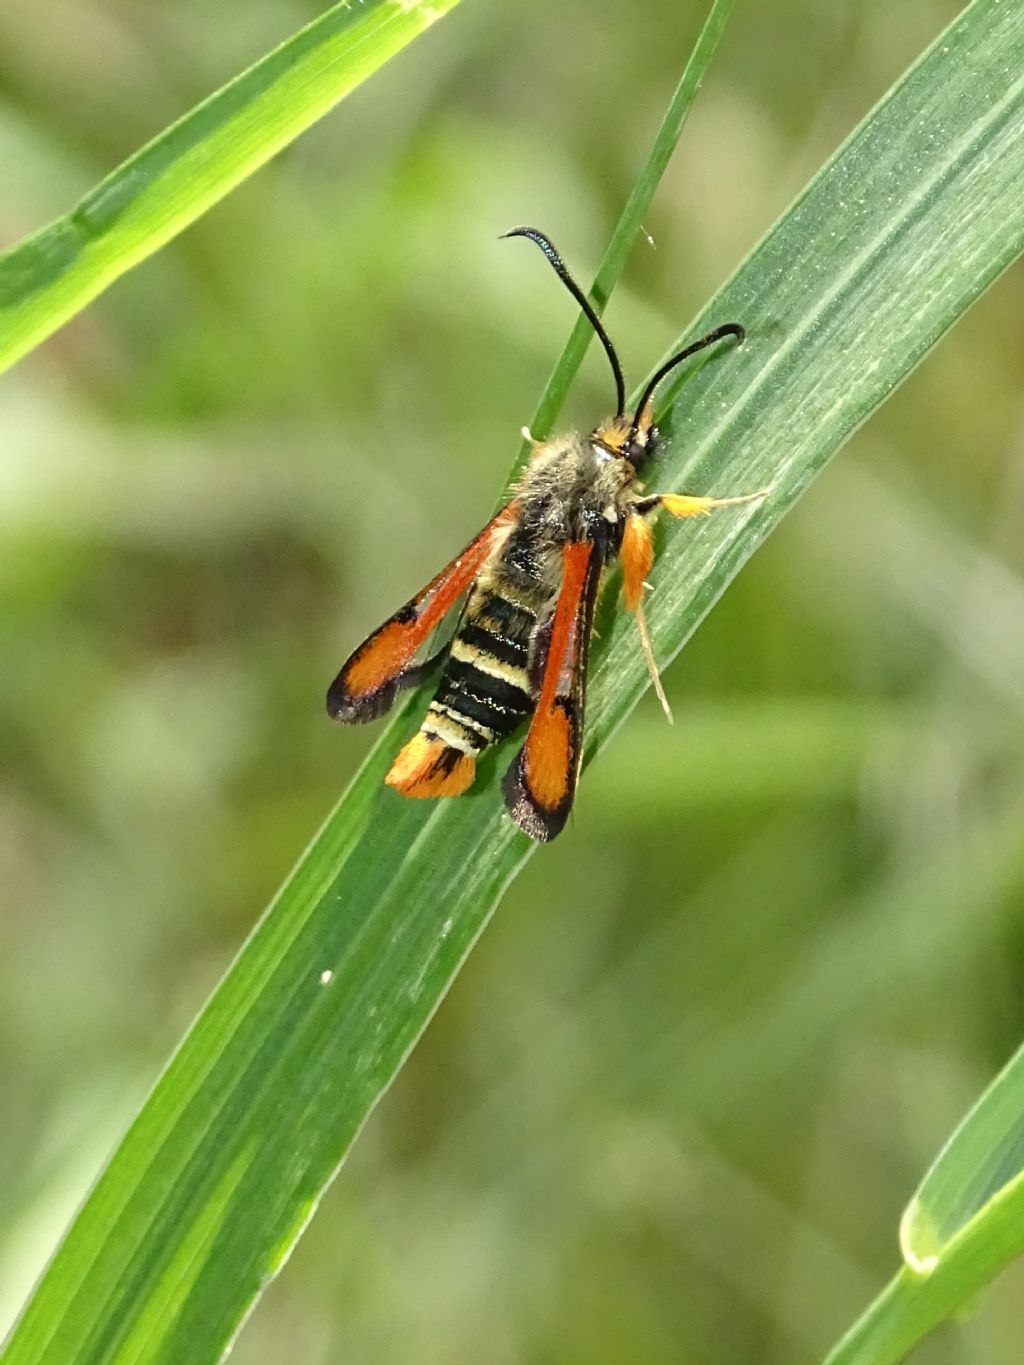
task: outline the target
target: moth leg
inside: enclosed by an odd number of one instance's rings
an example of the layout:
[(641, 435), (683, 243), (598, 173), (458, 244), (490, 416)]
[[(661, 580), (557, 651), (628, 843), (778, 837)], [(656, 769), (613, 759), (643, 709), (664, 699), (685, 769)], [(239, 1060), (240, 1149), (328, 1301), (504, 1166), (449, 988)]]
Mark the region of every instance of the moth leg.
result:
[(654, 557), (653, 534), (647, 515), (662, 507), (675, 517), (709, 515), (714, 508), (751, 502), (763, 498), (769, 490), (762, 490), (757, 493), (718, 499), (709, 497), (670, 494), (654, 495), (637, 502), (626, 517), (619, 554), (623, 570), (623, 596), (626, 608), (635, 614), (645, 660), (656, 694), (668, 720), (672, 724), (672, 714), (659, 675), (643, 610), (643, 594)]
[(747, 503), (760, 500), (767, 496), (769, 489), (763, 489), (751, 494), (722, 498), (677, 494), (660, 494), (643, 499), (636, 504), (636, 510), (643, 514), (651, 513), (661, 506), (673, 516), (679, 518), (708, 515), (716, 508)]
[(657, 667), (643, 609), (643, 593), (646, 586), (646, 577), (653, 563), (654, 556), (652, 527), (644, 516), (635, 511), (627, 515), (619, 554), (623, 569), (623, 597), (627, 609), (634, 613), (640, 637), (643, 654), (656, 695), (670, 724), (673, 718)]

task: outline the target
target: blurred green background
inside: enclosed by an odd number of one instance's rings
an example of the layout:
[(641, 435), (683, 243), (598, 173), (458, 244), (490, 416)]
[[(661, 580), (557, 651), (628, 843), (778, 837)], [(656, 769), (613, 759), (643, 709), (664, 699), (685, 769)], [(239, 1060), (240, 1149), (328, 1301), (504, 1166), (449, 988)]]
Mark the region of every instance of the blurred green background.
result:
[[(1024, 582), (1024, 421), (1020, 270), (998, 284), (842, 455), (743, 575), (665, 680), (677, 717), (669, 731), (650, 696), (582, 784), (574, 827), (523, 874), (235, 1351), (238, 1365), (613, 1362), (813, 1363), (897, 1267), (896, 1220), (917, 1179), (962, 1112), (1024, 1035)], [(485, 520), (574, 312), (538, 256), (496, 235), (519, 221), (546, 228), (584, 279), (595, 266), (704, 14), (695, 3), (469, 0), (293, 148), (5, 377), (0, 412), (0, 708), (0, 1323), (7, 1326), (83, 1193), (197, 1009), (373, 740), (373, 731), (331, 726), (322, 709), (324, 687), (353, 645), (433, 573)], [(636, 381), (835, 146), (960, 6), (741, 1), (608, 319)], [(6, 0), (0, 11), (0, 247), (42, 224), (185, 109), (319, 10), (315, 4), (127, 4), (120, 0)], [(1020, 1362), (1022, 1274), (1014, 1269), (985, 1298), (981, 1314), (944, 1332), (916, 1357), (935, 1364)], [(608, 373), (592, 355), (565, 416), (589, 424), (609, 407)]]

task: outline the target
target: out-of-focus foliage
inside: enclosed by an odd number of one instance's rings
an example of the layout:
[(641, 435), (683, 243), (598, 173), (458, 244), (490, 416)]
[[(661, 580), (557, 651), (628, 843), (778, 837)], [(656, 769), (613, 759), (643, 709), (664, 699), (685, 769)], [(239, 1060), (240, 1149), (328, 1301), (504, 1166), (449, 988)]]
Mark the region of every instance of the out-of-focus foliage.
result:
[[(893, 1270), (897, 1213), (944, 1135), (1020, 1037), (1024, 648), (1018, 271), (1001, 281), (792, 514), (666, 678), (678, 721), (669, 733), (650, 700), (582, 784), (575, 829), (530, 864), (235, 1353), (243, 1365), (352, 1359), (420, 1365), (454, 1360), (814, 1361)], [(460, 10), (324, 124), (5, 378), (0, 416), (3, 771), (0, 787), (1, 1306), (9, 1316), (161, 1062), (367, 746), (369, 735), (328, 726), (320, 695), (344, 653), (470, 535), (489, 507), (571, 313), (540, 262), (528, 297), (495, 233), (520, 220), (545, 226), (583, 275), (596, 262), (703, 12), (663, 1), (503, 6), (481, 0)], [(958, 7), (932, 0), (885, 8), (783, 1), (739, 8), (654, 209), (608, 318), (634, 376), (642, 371), (862, 114)], [(168, 120), (316, 11), (314, 7), (48, 5), (9, 0), (0, 11), (0, 245), (45, 221)], [(1009, 1273), (975, 1321), (947, 1330), (920, 1354), (936, 1365), (1020, 1360), (1019, 1271)], [(593, 359), (567, 414), (585, 421), (608, 404), (606, 373)]]
[(156, 251), (282, 150), (459, 1), (450, 0), (368, 0), (338, 1), (218, 88), (123, 161), (61, 215), (0, 255), (0, 367), (4, 370), (74, 316), (124, 272)]

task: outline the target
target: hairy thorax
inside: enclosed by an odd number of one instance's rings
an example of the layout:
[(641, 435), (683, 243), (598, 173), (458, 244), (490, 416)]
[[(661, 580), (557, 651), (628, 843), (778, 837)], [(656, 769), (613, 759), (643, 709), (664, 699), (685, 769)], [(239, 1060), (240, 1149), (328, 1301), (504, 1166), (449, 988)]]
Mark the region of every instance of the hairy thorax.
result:
[(630, 461), (605, 449), (581, 433), (569, 433), (538, 446), (520, 480), (516, 496), (521, 512), (520, 528), (525, 535), (558, 545), (604, 537), (621, 522), (622, 517), (641, 492), (635, 469)]

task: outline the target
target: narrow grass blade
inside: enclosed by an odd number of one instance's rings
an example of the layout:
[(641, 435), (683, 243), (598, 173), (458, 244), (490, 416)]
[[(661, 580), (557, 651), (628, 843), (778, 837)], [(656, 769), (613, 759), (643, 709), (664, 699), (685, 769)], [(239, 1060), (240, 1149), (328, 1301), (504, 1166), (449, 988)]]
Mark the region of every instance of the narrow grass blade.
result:
[[(77, 1219), (11, 1340), (3, 1365), (189, 1365), (214, 1359), (294, 1242), (361, 1126), (434, 1010), (509, 881), (533, 849), (502, 814), (497, 779), (509, 756), (488, 754), (475, 790), (454, 802), (404, 802), (380, 784), (395, 748), (425, 702), (421, 693), (397, 716), (188, 1036)], [(661, 486), (727, 494), (770, 485), (765, 504), (723, 511), (699, 524), (666, 527), (648, 617), (661, 658), (670, 658), (815, 473), (1024, 245), (1024, 10), (976, 0), (871, 115), (761, 244), (707, 312), (745, 323), (750, 340), (688, 375), (660, 416), (670, 447), (658, 475)], [(589, 712), (593, 748), (604, 743), (643, 692), (646, 675), (630, 632), (604, 600)], [(929, 1319), (904, 1315), (890, 1339), (907, 1344)], [(953, 1311), (971, 1277), (965, 1274), (950, 1285), (941, 1311)], [(906, 1273), (886, 1300), (903, 1312)], [(988, 1247), (987, 1268), (999, 1265), (1000, 1248)]]
[[(905, 1261), (911, 1269), (923, 1275), (933, 1272), (955, 1238), (975, 1219), (998, 1217), (1001, 1206), (1012, 1197), (1024, 1171), (1024, 1048), (1020, 1049), (975, 1105), (940, 1153), (905, 1211), (900, 1228), (900, 1241)], [(1024, 1227), (1021, 1223), (1021, 1247), (1024, 1248)], [(1024, 1208), (1024, 1194), (1016, 1200)]]
[[(382, 824), (377, 815), (393, 744), (383, 740), (286, 885), (188, 1036), (85, 1206), (9, 1342), (3, 1365), (31, 1362), (198, 1362), (216, 1360), (287, 1255), (355, 1136), (438, 1003), (504, 888), (532, 850), (504, 819), (495, 819), (493, 782), (467, 796), (462, 811), (475, 817), (459, 840), (462, 874), (453, 878), (454, 862), (431, 853), (434, 822), (449, 817), (451, 807), (401, 803)], [(734, 0), (716, 0), (620, 222), (595, 287), (606, 300), (673, 149)], [(584, 353), (588, 334), (577, 329), (544, 394), (549, 414), (558, 409)], [(401, 717), (392, 722), (389, 735), (407, 724)]]
[(458, 0), (342, 0), (158, 136), (101, 182), (67, 214), (0, 256), (0, 372), (62, 325), (121, 274), (158, 249), (305, 130), (433, 22), (454, 7)]
[[(677, 144), (691, 107), (721, 38), (733, 7), (734, 0), (715, 0), (663, 118), (646, 161), (632, 189), (597, 272), (589, 296), (600, 316), (604, 309), (621, 275), (654, 195)], [(542, 439), (548, 435), (595, 333), (582, 314), (578, 319), (545, 387), (529, 428), (535, 437)], [(512, 475), (523, 465), (530, 452), (530, 444), (524, 441)]]
[(828, 1358), (828, 1365), (880, 1365), (902, 1359), (910, 1348), (937, 1324), (952, 1317), (1010, 1261), (1024, 1250), (1024, 1051), (1022, 1047), (976, 1103), (935, 1160), (907, 1208), (900, 1225), (900, 1242), (906, 1266)]

